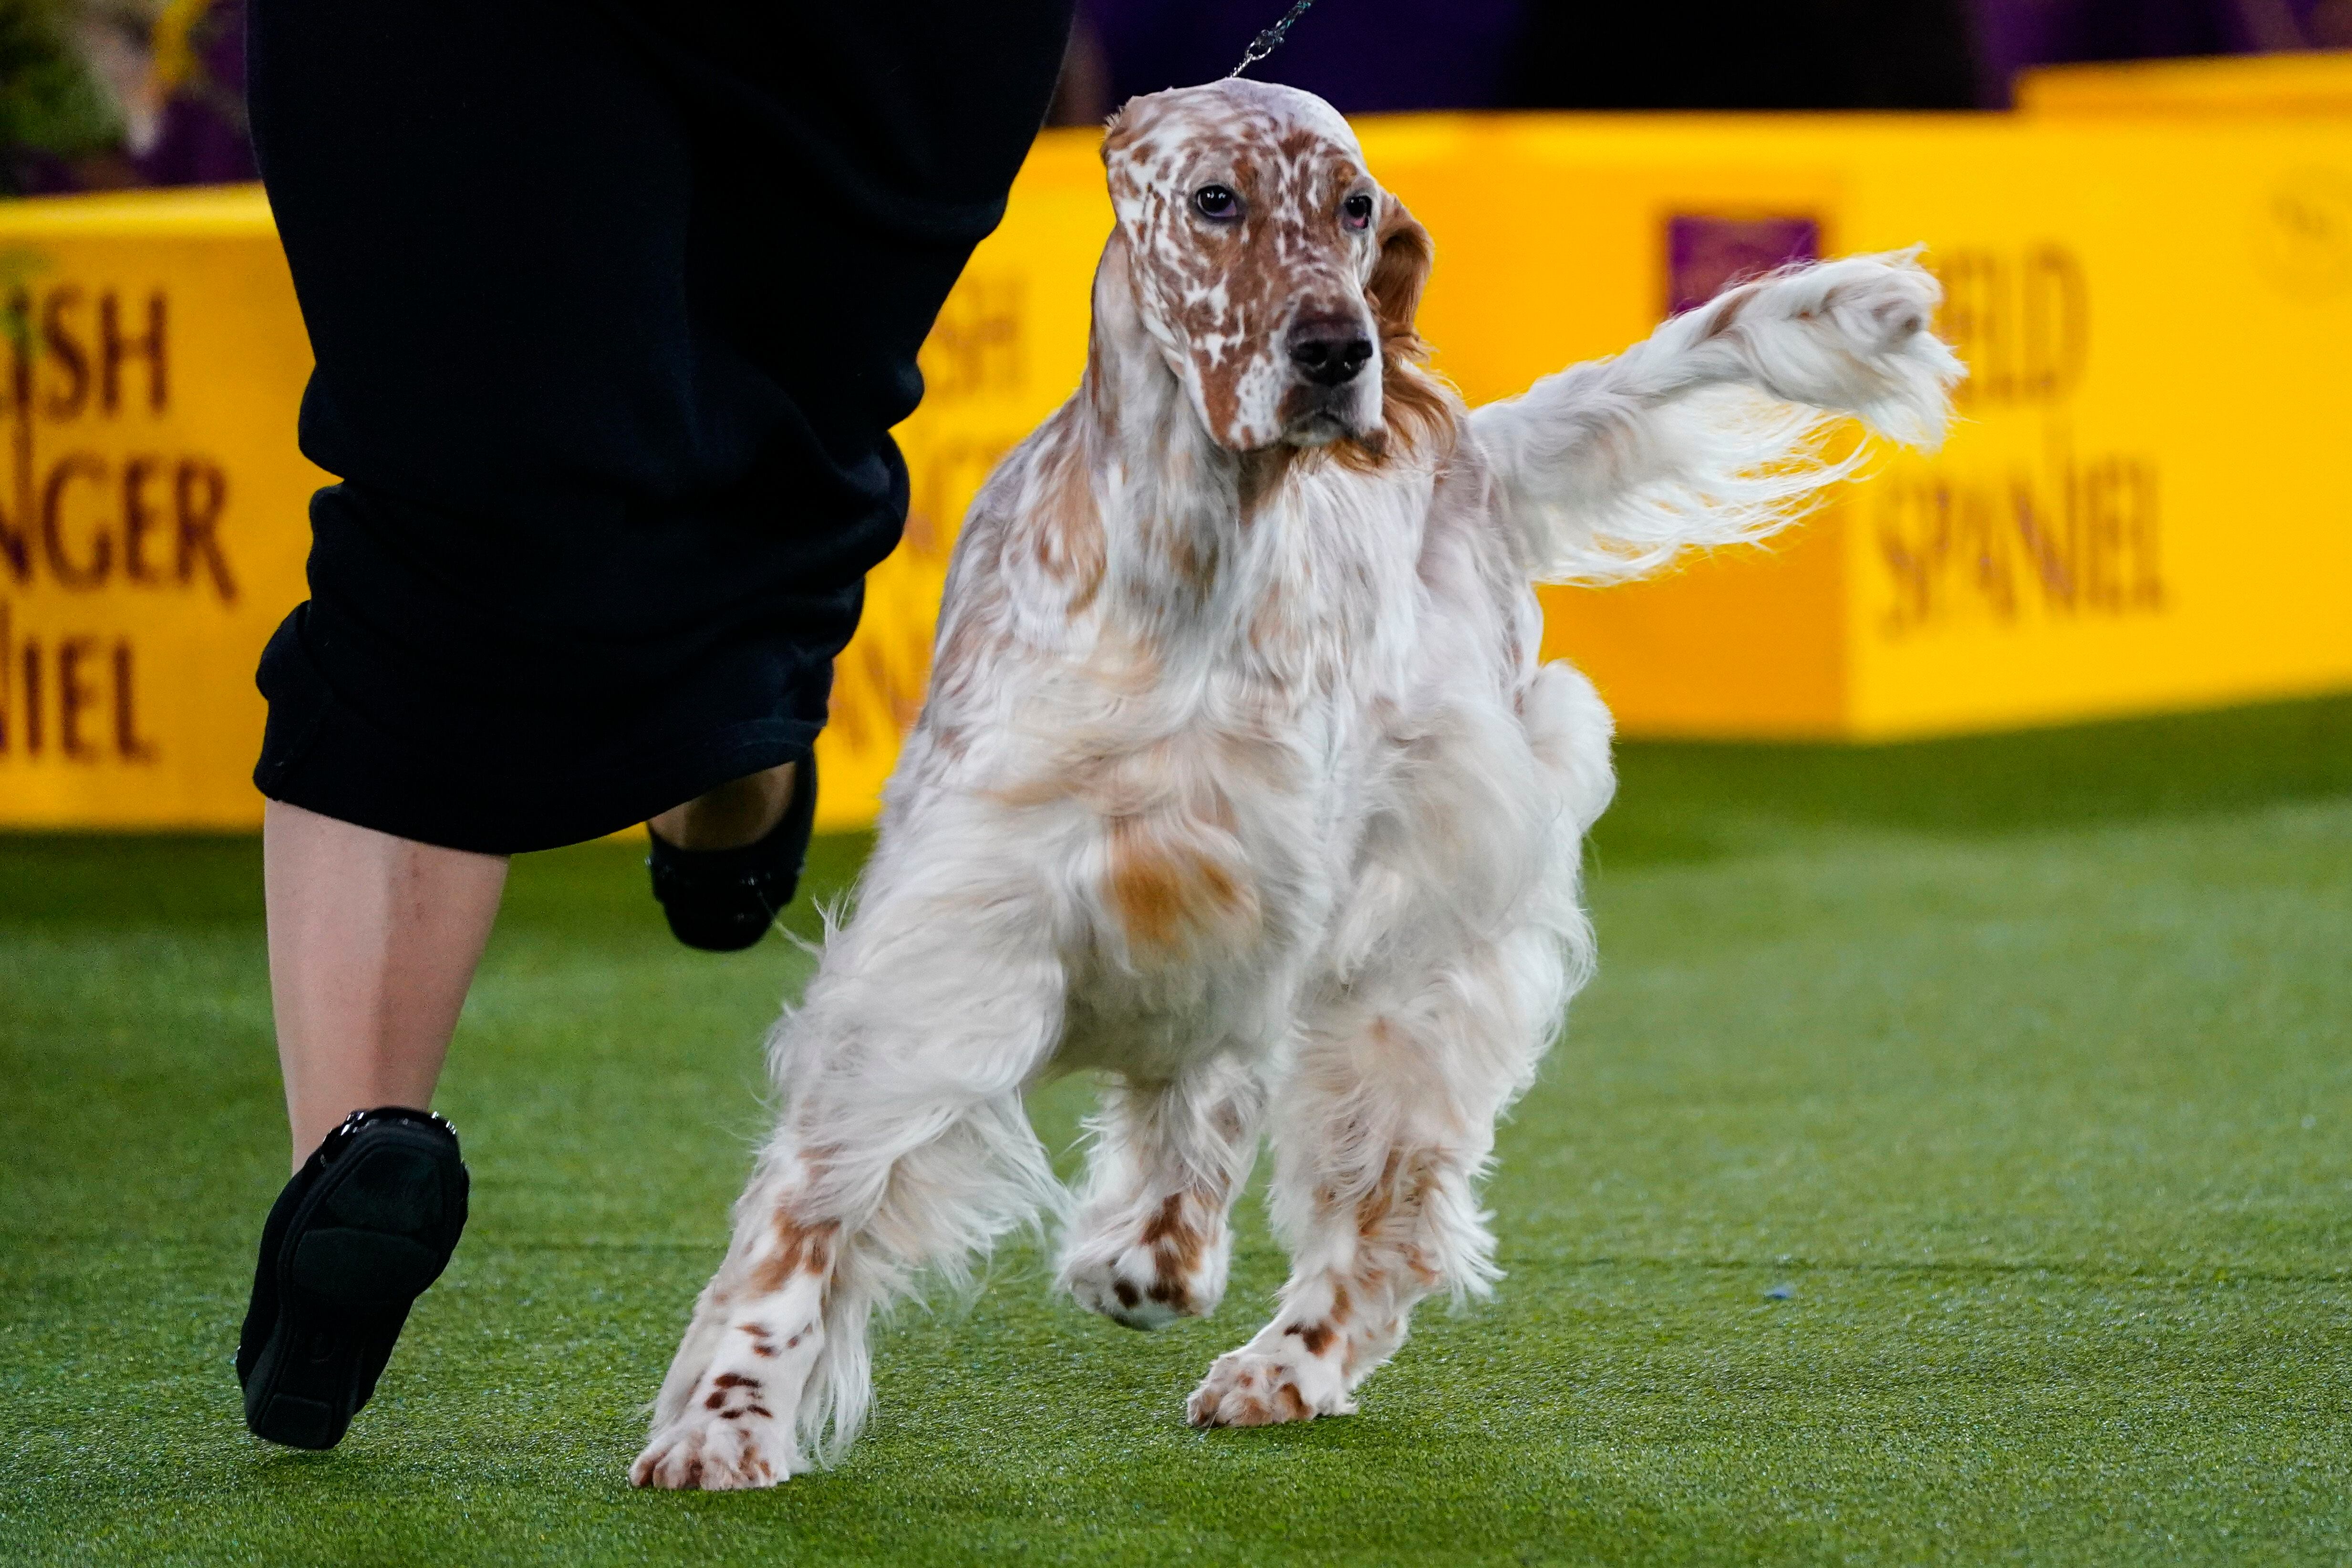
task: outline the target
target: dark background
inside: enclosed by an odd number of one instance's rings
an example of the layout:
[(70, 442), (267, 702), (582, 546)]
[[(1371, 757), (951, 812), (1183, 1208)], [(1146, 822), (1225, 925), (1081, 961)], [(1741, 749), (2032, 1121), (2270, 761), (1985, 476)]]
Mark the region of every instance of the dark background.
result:
[[(1315, 90), (1347, 113), (1479, 109), (1716, 110), (1958, 110), (2006, 108), (2017, 71), (2041, 63), (2352, 47), (2352, 0), (1692, 0), (1625, 5), (1585, 0), (1320, 0), (1255, 76)], [(233, 182), (255, 178), (243, 108), (244, 0), (164, 8), (163, 0), (0, 0), (0, 194)], [(1055, 124), (1097, 124), (1128, 96), (1225, 76), (1254, 36), (1280, 17), (1287, 0), (1083, 0), (1053, 118)]]

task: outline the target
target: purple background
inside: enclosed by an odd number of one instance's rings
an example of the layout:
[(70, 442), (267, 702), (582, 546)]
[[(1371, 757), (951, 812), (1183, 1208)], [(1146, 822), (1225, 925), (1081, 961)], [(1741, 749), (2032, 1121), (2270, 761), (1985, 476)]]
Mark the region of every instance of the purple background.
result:
[(1668, 314), (1676, 314), (1707, 301), (1733, 281), (1766, 273), (1790, 262), (1820, 258), (1820, 224), (1811, 217), (1731, 218), (1678, 214), (1668, 220), (1666, 238), (1668, 267)]

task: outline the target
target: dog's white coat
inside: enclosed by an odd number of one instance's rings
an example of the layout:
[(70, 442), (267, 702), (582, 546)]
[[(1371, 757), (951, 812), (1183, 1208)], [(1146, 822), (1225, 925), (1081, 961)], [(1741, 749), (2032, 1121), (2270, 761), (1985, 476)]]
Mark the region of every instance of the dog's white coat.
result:
[[(1431, 1291), (1483, 1293), (1497, 1276), (1476, 1189), (1500, 1113), (1525, 1088), (1594, 955), (1579, 897), (1580, 841), (1612, 795), (1609, 716), (1589, 682), (1566, 664), (1539, 665), (1534, 580), (1611, 580), (1657, 568), (1684, 547), (1759, 538), (1845, 469), (1819, 457), (1820, 410), (1853, 412), (1883, 434), (1926, 444), (1939, 436), (1957, 362), (1927, 329), (1937, 286), (1907, 255), (1850, 258), (1750, 283), (1670, 322), (1627, 353), (1545, 379), (1523, 396), (1468, 413), (1408, 362), (1425, 235), (1370, 178), (1347, 125), (1318, 99), (1233, 81), (1139, 99), (1122, 112), (1105, 148), (1118, 219), (1098, 275), (1086, 384), (990, 478), (963, 528), (945, 596), (931, 696), (898, 767), (856, 911), (772, 1044), (782, 1115), (736, 1211), (736, 1236), (661, 1388), (637, 1482), (719, 1488), (770, 1484), (849, 1443), (868, 1407), (867, 1320), (929, 1269), (956, 1279), (1005, 1230), (1065, 1203), (1019, 1098), (1044, 1073), (1090, 1066), (1108, 1075), (1087, 1181), (1068, 1221), (1059, 1279), (1082, 1303), (1139, 1328), (1212, 1310), (1225, 1283), (1227, 1208), (1264, 1136), (1273, 1147), (1272, 1214), (1295, 1263), (1272, 1322), (1213, 1365), (1188, 1407), (1195, 1424), (1254, 1423), (1350, 1411), (1355, 1386), (1402, 1343), (1412, 1304)], [(1360, 319), (1386, 351), (1352, 386), (1301, 391), (1286, 350), (1297, 320)], [(1189, 203), (1202, 183), (1225, 183), (1247, 203), (1239, 224), (1206, 224)], [(1372, 192), (1379, 221), (1351, 225), (1343, 199)], [(1417, 388), (1429, 422), (1393, 418)]]

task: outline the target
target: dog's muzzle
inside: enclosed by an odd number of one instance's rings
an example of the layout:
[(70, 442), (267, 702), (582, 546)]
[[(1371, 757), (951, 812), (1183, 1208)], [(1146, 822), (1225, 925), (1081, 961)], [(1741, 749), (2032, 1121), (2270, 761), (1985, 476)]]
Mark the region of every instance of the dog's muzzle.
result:
[(1310, 321), (1298, 324), (1289, 334), (1288, 351), (1293, 369), (1302, 381), (1319, 388), (1338, 388), (1353, 381), (1370, 360), (1374, 351), (1370, 339), (1359, 323), (1352, 321)]
[(1282, 404), (1284, 439), (1296, 445), (1318, 445), (1346, 437), (1363, 438), (1379, 416), (1379, 377), (1366, 372), (1366, 366), (1377, 364), (1377, 349), (1363, 319), (1344, 315), (1308, 318), (1291, 327), (1285, 342), (1293, 379)]

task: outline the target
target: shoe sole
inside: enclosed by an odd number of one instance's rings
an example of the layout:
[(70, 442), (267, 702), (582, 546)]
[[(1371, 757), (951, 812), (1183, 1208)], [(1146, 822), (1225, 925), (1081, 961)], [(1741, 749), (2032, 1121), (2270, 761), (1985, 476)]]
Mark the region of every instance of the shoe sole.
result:
[(462, 1226), (468, 1178), (446, 1136), (395, 1123), (371, 1124), (323, 1176), (290, 1219), (278, 1262), (278, 1311), (275, 1322), (245, 1385), (248, 1429), (272, 1443), (312, 1450), (333, 1448), (371, 1396), (415, 1299), (440, 1276)]

